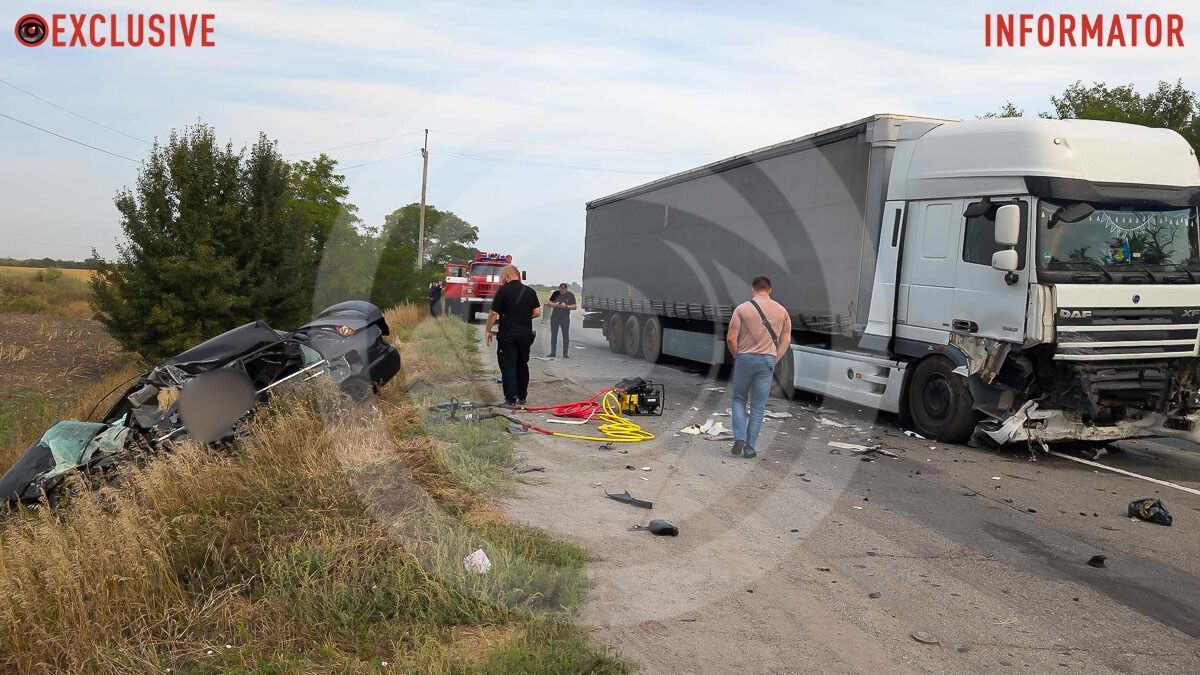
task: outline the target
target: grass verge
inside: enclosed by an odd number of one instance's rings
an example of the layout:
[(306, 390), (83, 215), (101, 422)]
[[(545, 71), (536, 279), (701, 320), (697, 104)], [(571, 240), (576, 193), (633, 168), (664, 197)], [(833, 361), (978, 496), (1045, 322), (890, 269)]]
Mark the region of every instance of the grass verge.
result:
[[(122, 476), (122, 489), (77, 494), (60, 517), (39, 509), (7, 520), (0, 532), (0, 672), (339, 672), (390, 671), (432, 673), (625, 672), (629, 666), (590, 642), (572, 618), (586, 591), (586, 556), (582, 550), (506, 520), (488, 496), (511, 488), (512, 444), (501, 425), (427, 425), (423, 404), (444, 396), (473, 394), (473, 375), (478, 369), (471, 328), (452, 318), (412, 324), (392, 314), (397, 334), (404, 335), (405, 382), (392, 382), (370, 408), (349, 409), (340, 394), (312, 385), (280, 395), (256, 418), (249, 435), (234, 454), (191, 445)], [(482, 575), (464, 570), (463, 557), (482, 547), (493, 562), (491, 571)]]
[(0, 311), (75, 317), (91, 317), (90, 299), (92, 294), (89, 282), (91, 270), (63, 270), (56, 268), (25, 268), (7, 267), (0, 269)]

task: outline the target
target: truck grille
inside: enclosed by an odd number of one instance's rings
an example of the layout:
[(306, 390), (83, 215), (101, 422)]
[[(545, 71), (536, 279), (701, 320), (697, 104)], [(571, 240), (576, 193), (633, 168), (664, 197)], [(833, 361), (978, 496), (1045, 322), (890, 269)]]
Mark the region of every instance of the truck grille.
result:
[(1054, 358), (1059, 360), (1094, 361), (1132, 359), (1165, 359), (1196, 356), (1198, 352), (1198, 331), (1200, 327), (1200, 307), (1178, 308), (1112, 308), (1082, 309), (1060, 308), (1056, 314), (1058, 347)]

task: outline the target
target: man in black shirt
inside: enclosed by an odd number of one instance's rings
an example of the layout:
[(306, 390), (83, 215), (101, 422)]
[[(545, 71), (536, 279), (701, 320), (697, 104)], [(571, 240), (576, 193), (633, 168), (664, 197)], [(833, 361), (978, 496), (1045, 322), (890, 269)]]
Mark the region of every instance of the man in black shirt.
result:
[(533, 320), (541, 315), (541, 306), (535, 291), (522, 283), (520, 273), (515, 266), (508, 265), (501, 272), (502, 287), (495, 293), (485, 329), (485, 344), (490, 345), (492, 341), (492, 327), (498, 324), (497, 355), (500, 366), (505, 400), (505, 404), (516, 407), (525, 405), (528, 392), (529, 376), (528, 362), (534, 337)]
[(577, 309), (576, 297), (569, 291), (567, 283), (561, 283), (556, 291), (552, 293), (548, 301), (553, 310), (551, 316), (551, 332), (550, 357), (556, 357), (557, 334), (562, 331), (563, 359), (569, 359), (569, 331), (571, 311)]
[(440, 303), (443, 293), (440, 281), (435, 281), (430, 286), (428, 293), (428, 300), (430, 304), (430, 316), (435, 317), (440, 316)]

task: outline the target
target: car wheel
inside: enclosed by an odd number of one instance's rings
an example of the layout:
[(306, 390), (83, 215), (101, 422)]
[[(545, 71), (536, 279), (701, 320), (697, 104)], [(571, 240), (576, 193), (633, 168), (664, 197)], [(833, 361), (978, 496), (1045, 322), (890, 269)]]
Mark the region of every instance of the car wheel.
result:
[(355, 402), (361, 402), (371, 397), (374, 393), (374, 389), (370, 382), (365, 378), (361, 377), (350, 377), (343, 381), (340, 386), (342, 391)]
[(924, 436), (944, 442), (963, 442), (968, 439), (977, 422), (972, 400), (965, 378), (953, 373), (954, 366), (948, 358), (934, 355), (919, 362), (910, 376), (908, 387), (909, 412), (916, 430)]
[(643, 358), (652, 363), (657, 363), (661, 360), (662, 352), (662, 333), (661, 320), (656, 316), (651, 316), (646, 318), (642, 331), (642, 337), (641, 341)]
[(642, 344), (641, 319), (636, 315), (630, 315), (625, 321), (625, 330), (624, 334), (625, 350), (625, 354), (631, 358), (642, 358)]
[(619, 313), (614, 313), (610, 315), (606, 329), (606, 337), (611, 352), (615, 354), (624, 354), (624, 324), (623, 319)]

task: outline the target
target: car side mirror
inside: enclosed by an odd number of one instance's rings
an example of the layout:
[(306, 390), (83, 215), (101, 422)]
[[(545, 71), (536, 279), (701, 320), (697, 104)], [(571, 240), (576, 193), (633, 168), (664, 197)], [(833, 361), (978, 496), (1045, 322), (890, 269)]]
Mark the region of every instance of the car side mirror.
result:
[(527, 272), (523, 271), (522, 270), (521, 275), (522, 281), (526, 280), (527, 278)]
[(1019, 265), (1019, 256), (1017, 251), (1013, 249), (1007, 249), (993, 253), (991, 265), (996, 270), (1007, 272), (1013, 272), (1017, 270)]
[(995, 217), (995, 242), (1001, 246), (1015, 246), (1019, 243), (1021, 219), (1020, 207), (1015, 204), (1008, 204), (998, 208)]

